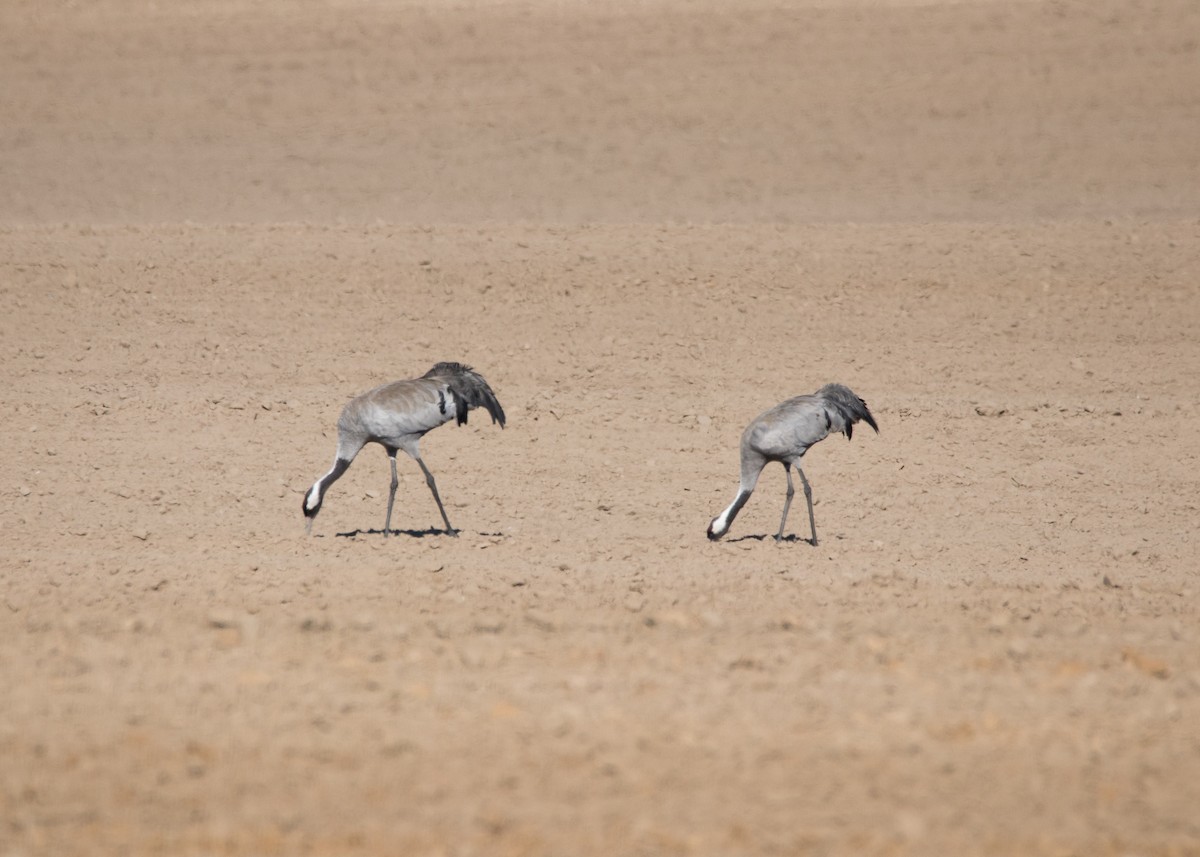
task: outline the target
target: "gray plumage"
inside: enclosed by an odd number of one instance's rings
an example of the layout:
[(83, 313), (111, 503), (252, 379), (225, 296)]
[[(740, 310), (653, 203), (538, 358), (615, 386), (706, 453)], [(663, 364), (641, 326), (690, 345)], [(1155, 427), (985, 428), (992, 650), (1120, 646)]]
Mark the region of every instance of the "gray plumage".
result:
[(791, 467), (795, 466), (802, 482), (808, 506), (813, 546), (817, 544), (811, 489), (799, 463), (809, 448), (832, 433), (841, 432), (850, 440), (856, 422), (864, 421), (878, 433), (878, 427), (865, 402), (848, 388), (839, 384), (827, 384), (814, 394), (795, 397), (784, 401), (757, 417), (744, 431), (740, 445), (740, 464), (741, 474), (738, 494), (730, 505), (710, 523), (707, 532), (709, 539), (717, 540), (727, 533), (734, 519), (751, 495), (766, 464), (773, 461), (782, 463), (787, 474), (788, 487), (779, 530), (774, 538), (781, 541), (794, 490), (791, 477)]
[(460, 425), (466, 423), (471, 410), (483, 407), (503, 429), (505, 422), (504, 411), (485, 379), (468, 366), (453, 362), (443, 362), (435, 365), (420, 378), (392, 382), (375, 388), (351, 400), (344, 408), (338, 420), (338, 443), (333, 467), (315, 483), (306, 495), (302, 507), (309, 530), (322, 505), (325, 492), (343, 474), (360, 450), (368, 443), (378, 443), (384, 447), (391, 464), (391, 479), (384, 533), (388, 534), (398, 480), (395, 454), (402, 449), (421, 467), (449, 534), (456, 535), (448, 519), (433, 476), (420, 457), (418, 443), (427, 432), (453, 419)]

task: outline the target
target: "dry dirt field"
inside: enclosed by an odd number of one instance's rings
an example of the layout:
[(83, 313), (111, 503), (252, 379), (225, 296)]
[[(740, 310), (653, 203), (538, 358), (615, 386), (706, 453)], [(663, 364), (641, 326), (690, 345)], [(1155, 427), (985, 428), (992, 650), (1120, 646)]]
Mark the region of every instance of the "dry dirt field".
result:
[[(2, 1), (0, 13), (0, 454), (0, 857), (43, 855), (960, 855), (1199, 855), (1200, 833), (1200, 6), (1191, 0), (998, 2), (623, 0), (164, 0)], [(331, 492), (308, 538), (300, 501), (333, 459), (337, 413), (348, 397), (389, 379), (417, 376), (438, 360), (465, 360), (486, 375), (510, 416), (502, 431), (483, 414), (428, 434), (422, 446), (461, 537), (447, 537), (417, 466), (402, 456), (394, 538), (383, 538), (388, 460), (370, 446)], [(882, 430), (826, 439), (806, 457), (821, 542), (810, 546), (802, 496), (783, 544), (774, 543), (785, 478), (774, 464), (724, 542), (705, 540), (707, 521), (734, 497), (740, 429), (766, 407), (837, 379), (867, 399)]]

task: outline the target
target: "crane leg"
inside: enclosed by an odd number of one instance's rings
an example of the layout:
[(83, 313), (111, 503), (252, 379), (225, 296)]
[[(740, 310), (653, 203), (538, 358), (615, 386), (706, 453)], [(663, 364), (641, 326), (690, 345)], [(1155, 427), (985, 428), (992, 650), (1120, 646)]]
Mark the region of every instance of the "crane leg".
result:
[(813, 508), (811, 487), (803, 472), (802, 468), (797, 464), (796, 469), (802, 482), (807, 503), (812, 535), (811, 542), (812, 546), (817, 546), (818, 542), (815, 526), (815, 518)]
[(391, 470), (391, 478), (384, 532), (385, 539), (390, 534), (390, 524), (393, 508), (394, 499), (398, 485), (398, 481), (396, 457), (397, 449), (388, 447), (387, 452), (389, 458)]
[(775, 542), (780, 542), (783, 537), (786, 521), (794, 493), (794, 488), (791, 475), (791, 468), (788, 463), (784, 463), (785, 470), (787, 477), (787, 490), (779, 530), (775, 537)]
[(427, 484), (431, 491), (436, 502), (446, 527), (448, 534), (457, 537), (458, 533), (452, 526), (449, 521), (437, 489), (435, 480), (431, 472), (426, 466), (420, 457), (414, 457), (425, 475)]

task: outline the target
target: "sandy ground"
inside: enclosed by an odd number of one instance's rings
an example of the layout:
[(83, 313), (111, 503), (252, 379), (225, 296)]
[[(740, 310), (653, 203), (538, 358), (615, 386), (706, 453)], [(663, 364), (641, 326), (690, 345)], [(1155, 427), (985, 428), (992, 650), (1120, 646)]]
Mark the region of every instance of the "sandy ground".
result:
[[(1200, 621), (1197, 534), (1200, 484), (1200, 6), (1190, 2), (840, 3), (339, 2), (9, 3), (0, 10), (0, 407), (0, 555), (0, 854), (327, 855), (1200, 854)], [(402, 460), (395, 538), (383, 539), (387, 458), (371, 446), (333, 490), (307, 539), (300, 499), (333, 458), (337, 412), (349, 396), (445, 359), (469, 361), (487, 377), (510, 415), (503, 432), (483, 416), (430, 433), (422, 444), (460, 538), (431, 532), (440, 518), (415, 464)], [(793, 506), (789, 542), (774, 544), (785, 479), (773, 466), (725, 541), (709, 544), (703, 529), (735, 493), (739, 432), (758, 411), (835, 379), (867, 399), (882, 430), (826, 439), (807, 456), (821, 544), (809, 546), (804, 506)]]

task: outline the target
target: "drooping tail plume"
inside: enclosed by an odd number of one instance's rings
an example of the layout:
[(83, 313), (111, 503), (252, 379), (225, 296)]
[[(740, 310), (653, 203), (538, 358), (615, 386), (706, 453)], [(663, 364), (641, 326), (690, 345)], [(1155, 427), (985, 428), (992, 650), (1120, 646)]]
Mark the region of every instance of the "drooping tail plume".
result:
[(498, 423), (503, 429), (506, 419), (504, 411), (486, 380), (469, 366), (454, 362), (442, 362), (433, 366), (423, 377), (428, 378), (438, 377), (445, 380), (454, 396), (456, 407), (456, 424), (461, 425), (467, 422), (469, 411), (478, 407), (484, 407), (490, 415), (494, 423)]
[(852, 436), (853, 425), (860, 420), (864, 421), (878, 433), (878, 426), (865, 401), (846, 386), (835, 383), (830, 383), (821, 388), (817, 395), (823, 398), (840, 414), (844, 421), (844, 431), (848, 441)]

